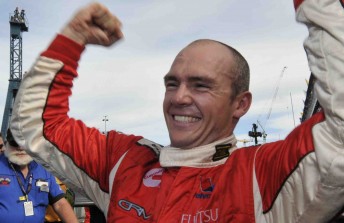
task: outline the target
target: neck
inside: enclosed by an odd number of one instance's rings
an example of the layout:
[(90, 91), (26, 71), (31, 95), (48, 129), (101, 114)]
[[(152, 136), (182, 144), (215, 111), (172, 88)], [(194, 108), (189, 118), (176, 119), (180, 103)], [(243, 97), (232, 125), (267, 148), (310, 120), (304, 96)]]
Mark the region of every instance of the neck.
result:
[(21, 165), (23, 166), (19, 166), (20, 169), (24, 177), (26, 178), (29, 171), (28, 165)]

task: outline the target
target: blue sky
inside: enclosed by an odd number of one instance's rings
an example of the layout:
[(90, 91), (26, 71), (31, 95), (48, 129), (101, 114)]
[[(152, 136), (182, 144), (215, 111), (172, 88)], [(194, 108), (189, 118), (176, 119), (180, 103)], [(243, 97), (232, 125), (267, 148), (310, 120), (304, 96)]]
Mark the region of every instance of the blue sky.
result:
[[(167, 72), (176, 54), (191, 41), (201, 38), (211, 38), (227, 43), (241, 52), (249, 62), (251, 70), (251, 91), (253, 95), (253, 104), (247, 115), (241, 119), (235, 132), (239, 140), (250, 139), (247, 134), (258, 119), (268, 135), (266, 141), (282, 140), (300, 119), (307, 87), (306, 82), (310, 75), (302, 43), (307, 34), (306, 28), (295, 22), (293, 5), (292, 1), (260, 0), (253, 1), (245, 0), (238, 1), (230, 0), (177, 0), (171, 1), (159, 0), (101, 0), (101, 2), (122, 20), (125, 39), (111, 48), (89, 47), (83, 55), (79, 69), (80, 77), (75, 81), (71, 103), (70, 116), (83, 120), (89, 125), (104, 131), (105, 124), (102, 120), (106, 114), (108, 121), (106, 125), (107, 130), (114, 129), (127, 133), (142, 135), (164, 145), (169, 143), (168, 135), (163, 118), (162, 105), (164, 92), (163, 77)], [(21, 9), (25, 9), (29, 24), (29, 32), (23, 34), (23, 71), (27, 71), (41, 51), (45, 49), (55, 35), (78, 9), (91, 1), (79, 0), (68, 1), (34, 0), (0, 0), (0, 117), (2, 117), (7, 93), (9, 73), (10, 36), (9, 15), (17, 6)], [(277, 96), (272, 104), (272, 100), (277, 88)], [(287, 67), (281, 76), (282, 69)], [(268, 117), (270, 109), (272, 114)]]

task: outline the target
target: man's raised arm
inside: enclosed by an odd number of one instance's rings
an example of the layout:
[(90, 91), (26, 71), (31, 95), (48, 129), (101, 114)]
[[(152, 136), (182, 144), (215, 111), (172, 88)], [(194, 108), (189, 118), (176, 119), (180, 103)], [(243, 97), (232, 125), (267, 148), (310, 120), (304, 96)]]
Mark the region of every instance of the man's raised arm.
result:
[[(309, 31), (309, 35), (305, 41), (304, 46), (307, 54), (309, 66), (313, 75), (317, 78), (314, 88), (317, 98), (324, 111), (326, 120), (316, 125), (312, 130), (316, 159), (318, 164), (317, 168), (320, 174), (319, 179), (320, 185), (316, 188), (317, 196), (313, 197), (313, 205), (323, 206), (322, 210), (326, 209), (330, 210), (333, 214), (339, 211), (343, 206), (344, 202), (344, 118), (344, 33), (344, 4), (343, 0), (294, 0), (296, 11), (296, 15), (297, 21), (305, 24)], [(303, 217), (307, 220), (307, 210)], [(309, 221), (311, 214), (306, 222), (316, 222), (314, 221)], [(298, 222), (305, 222), (301, 220)]]
[(39, 162), (60, 179), (74, 189), (83, 191), (104, 211), (108, 205), (109, 182), (104, 175), (108, 170), (110, 163), (114, 165), (116, 159), (108, 159), (106, 149), (106, 136), (97, 129), (88, 127), (81, 121), (68, 117), (69, 107), (69, 97), (72, 93), (73, 79), (78, 76), (77, 69), (79, 60), (84, 49), (87, 44), (95, 44), (105, 46), (110, 46), (123, 37), (120, 21), (106, 8), (98, 3), (93, 3), (77, 12), (71, 20), (43, 53), (38, 58), (28, 73), (24, 76), (17, 94), (12, 114), (11, 127), (14, 136), (19, 144), (24, 148)]

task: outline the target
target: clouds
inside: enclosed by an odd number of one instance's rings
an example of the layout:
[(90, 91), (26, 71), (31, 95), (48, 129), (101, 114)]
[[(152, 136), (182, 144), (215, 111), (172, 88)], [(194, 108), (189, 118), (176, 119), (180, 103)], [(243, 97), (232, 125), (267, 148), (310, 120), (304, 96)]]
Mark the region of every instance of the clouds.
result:
[[(303, 108), (302, 101), (305, 97), (303, 92), (306, 88), (305, 81), (309, 76), (309, 72), (302, 42), (306, 35), (306, 29), (294, 22), (294, 9), (291, 1), (258, 0), (254, 2), (247, 0), (238, 1), (230, 0), (185, 0), (166, 1), (150, 0), (144, 1), (132, 0), (124, 1), (100, 0), (123, 21), (124, 41), (108, 49), (90, 46), (82, 56), (79, 71), (80, 75), (75, 83), (71, 100), (71, 116), (84, 120), (88, 124), (104, 131), (103, 115), (108, 115), (107, 129), (115, 129), (128, 133), (139, 134), (163, 144), (168, 144), (169, 140), (162, 112), (162, 102), (164, 94), (163, 75), (167, 72), (176, 54), (188, 43), (198, 38), (209, 38), (222, 41), (235, 47), (247, 58), (251, 68), (251, 91), (253, 92), (254, 100), (251, 110), (240, 122), (236, 132), (240, 138), (248, 138), (247, 133), (257, 119), (266, 116), (277, 80), (283, 67), (288, 67), (281, 81), (276, 101), (273, 105), (271, 117), (267, 123), (268, 141), (275, 133), (283, 138), (292, 127), (290, 94), (292, 94), (296, 120)], [(24, 33), (23, 44), (23, 71), (28, 70), (35, 59), (78, 8), (82, 7), (89, 1), (79, 0), (72, 1), (16, 0), (0, 2), (0, 111), (1, 118), (5, 104), (9, 73), (9, 30), (8, 15), (18, 6), (25, 9), (30, 25), (28, 33)]]
[[(146, 137), (156, 134), (161, 134), (161, 128), (165, 132), (164, 143), (168, 143), (166, 135), (166, 130), (163, 119), (162, 106), (162, 102), (164, 93), (163, 76), (168, 71), (171, 60), (170, 56), (150, 57), (145, 57), (132, 55), (129, 64), (127, 57), (121, 58), (108, 58), (103, 61), (99, 61), (94, 58), (95, 62), (89, 63), (81, 62), (79, 73), (80, 75), (75, 84), (74, 93), (71, 99), (72, 115), (86, 121), (88, 124), (103, 130), (105, 123), (100, 122), (104, 115), (108, 116), (109, 121), (107, 124), (109, 128), (119, 130), (128, 133), (133, 133), (143, 135)], [(159, 122), (160, 127), (150, 127), (158, 124), (155, 123)], [(91, 56), (93, 52), (88, 52)], [(90, 60), (90, 58), (84, 58)]]

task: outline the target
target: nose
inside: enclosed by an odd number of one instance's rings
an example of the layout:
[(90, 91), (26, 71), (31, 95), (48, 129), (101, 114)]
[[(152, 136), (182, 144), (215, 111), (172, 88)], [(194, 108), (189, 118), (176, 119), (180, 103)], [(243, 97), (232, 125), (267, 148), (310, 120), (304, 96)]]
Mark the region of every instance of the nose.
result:
[(13, 148), (17, 151), (24, 151), (22, 147), (18, 146), (19, 147), (15, 147)]
[(186, 106), (192, 104), (192, 94), (190, 90), (186, 85), (181, 85), (176, 89), (175, 93), (171, 99), (171, 104), (175, 105), (176, 106)]

